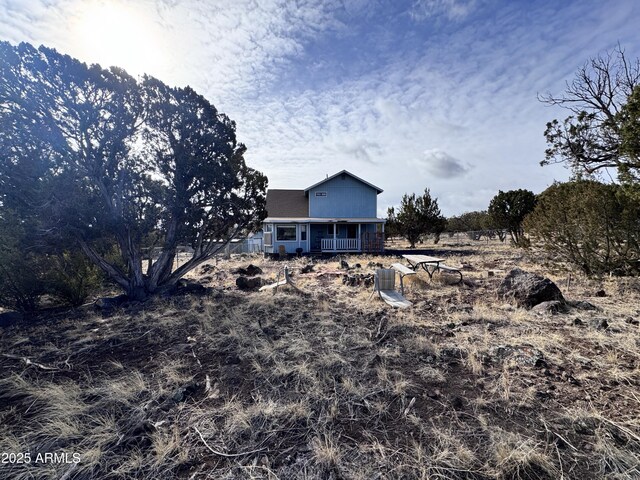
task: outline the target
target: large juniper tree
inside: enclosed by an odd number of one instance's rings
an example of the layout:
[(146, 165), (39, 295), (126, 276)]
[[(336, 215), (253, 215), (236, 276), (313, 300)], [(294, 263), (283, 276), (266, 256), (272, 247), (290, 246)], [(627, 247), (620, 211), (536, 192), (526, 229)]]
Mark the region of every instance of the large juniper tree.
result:
[[(141, 299), (155, 292), (171, 288), (186, 273), (211, 257), (239, 233), (255, 226), (264, 218), (266, 176), (246, 166), (243, 156), (246, 147), (235, 140), (235, 123), (190, 88), (172, 88), (149, 76), (136, 80), (121, 69), (87, 65), (50, 49), (23, 44), (15, 46), (2, 42), (0, 46), (0, 205), (18, 213), (22, 221), (36, 226), (40, 244), (49, 245), (74, 243), (132, 298)], [(178, 245), (193, 246), (193, 256), (178, 268), (173, 268)], [(116, 245), (118, 258), (106, 254)]]

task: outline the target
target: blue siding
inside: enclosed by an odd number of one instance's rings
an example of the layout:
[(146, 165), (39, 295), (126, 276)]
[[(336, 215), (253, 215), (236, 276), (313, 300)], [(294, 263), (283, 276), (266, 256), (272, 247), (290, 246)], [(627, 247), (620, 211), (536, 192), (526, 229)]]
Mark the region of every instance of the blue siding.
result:
[[(309, 191), (309, 216), (324, 218), (375, 218), (377, 211), (377, 191), (348, 175), (340, 175), (314, 188)], [(316, 192), (324, 192), (327, 196), (316, 196)]]

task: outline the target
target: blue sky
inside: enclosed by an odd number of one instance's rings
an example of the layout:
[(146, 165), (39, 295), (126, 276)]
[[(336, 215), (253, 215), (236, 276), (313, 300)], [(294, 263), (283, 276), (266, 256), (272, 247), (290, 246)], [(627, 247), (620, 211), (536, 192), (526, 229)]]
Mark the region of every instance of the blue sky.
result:
[(561, 166), (539, 167), (545, 148), (543, 133), (546, 121), (567, 115), (566, 111), (537, 102), (537, 93), (561, 93), (565, 84), (588, 58), (621, 44), (631, 58), (640, 57), (640, 2), (633, 0), (528, 1), (458, 0), (359, 0), (299, 1), (218, 0), (0, 0), (0, 38), (14, 43), (25, 41), (52, 47), (88, 62), (121, 66), (134, 74), (149, 73), (172, 85), (190, 85), (237, 122), (238, 139), (248, 146), (247, 163), (267, 174), (272, 188), (304, 188), (344, 168), (384, 189), (379, 197), (379, 214), (384, 216), (387, 206), (398, 205), (403, 193), (421, 192), (428, 186), (446, 216), (485, 208), (498, 190), (526, 188), (538, 193), (555, 180), (566, 180), (570, 173)]

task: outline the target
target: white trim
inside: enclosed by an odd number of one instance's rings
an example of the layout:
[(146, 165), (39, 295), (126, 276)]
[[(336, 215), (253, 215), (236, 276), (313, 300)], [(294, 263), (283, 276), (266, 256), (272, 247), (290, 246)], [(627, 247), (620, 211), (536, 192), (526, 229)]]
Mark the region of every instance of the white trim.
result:
[(321, 224), (334, 223), (386, 223), (385, 219), (371, 217), (369, 218), (365, 217), (359, 218), (337, 218), (333, 217), (329, 218), (319, 217), (268, 217), (262, 223), (276, 223), (280, 224), (293, 223), (317, 223)]

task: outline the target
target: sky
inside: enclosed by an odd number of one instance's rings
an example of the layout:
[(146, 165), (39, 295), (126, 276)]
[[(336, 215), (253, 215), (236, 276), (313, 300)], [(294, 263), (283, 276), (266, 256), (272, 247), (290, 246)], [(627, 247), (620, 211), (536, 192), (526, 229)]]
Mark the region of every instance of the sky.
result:
[(547, 121), (568, 116), (567, 111), (538, 102), (538, 94), (560, 94), (586, 60), (621, 45), (630, 59), (640, 56), (640, 1), (634, 0), (325, 0), (0, 0), (0, 39), (16, 44), (22, 41), (52, 47), (88, 63), (123, 66), (132, 75), (150, 74), (173, 86), (191, 86), (237, 123), (237, 139), (249, 148), (245, 156), (248, 165), (268, 175), (270, 188), (304, 189), (325, 177), (345, 169), (385, 190), (378, 197), (378, 215), (384, 217), (388, 206), (398, 206), (404, 193), (421, 193), (428, 187), (446, 216), (486, 209), (496, 192), (523, 188), (539, 193), (555, 181), (567, 181), (571, 172), (559, 165), (540, 167), (546, 145), (543, 133)]

